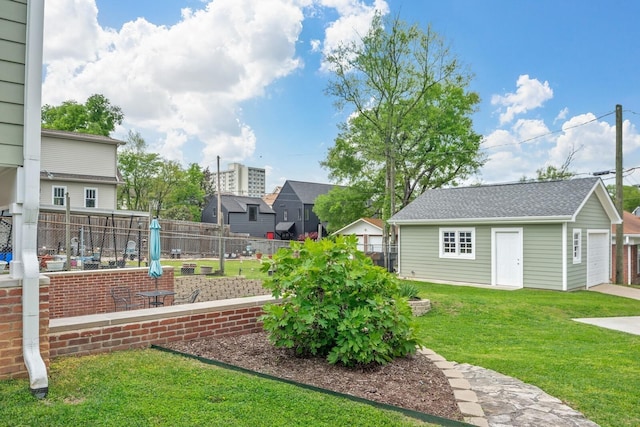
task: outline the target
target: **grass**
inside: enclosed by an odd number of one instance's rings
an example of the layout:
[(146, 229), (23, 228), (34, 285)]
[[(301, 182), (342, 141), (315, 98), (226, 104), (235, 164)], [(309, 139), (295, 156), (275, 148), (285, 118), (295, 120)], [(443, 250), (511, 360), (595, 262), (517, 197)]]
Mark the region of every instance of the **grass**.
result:
[[(537, 386), (566, 403), (603, 427), (640, 426), (640, 337), (576, 322), (572, 318), (640, 315), (640, 301), (584, 291), (567, 293), (530, 290), (506, 291), (413, 282), (419, 289), (420, 296), (432, 300), (432, 311), (417, 320), (420, 335), (427, 346), (450, 360), (489, 368)], [(51, 364), (50, 396), (43, 401), (35, 401), (27, 391), (27, 380), (0, 381), (0, 425), (217, 425), (294, 426), (301, 425), (404, 426), (415, 422), (399, 415), (275, 382), (203, 365), (195, 361), (152, 350), (138, 350), (89, 357), (56, 359)]]
[(639, 426), (640, 420), (640, 336), (610, 330), (576, 322), (570, 319), (584, 317), (639, 316), (640, 312), (640, 301), (583, 291), (567, 293), (530, 290), (507, 291), (420, 283), (416, 283), (420, 290), (421, 297), (431, 299), (433, 309), (430, 313), (418, 319), (419, 332), (426, 345), (449, 360), (469, 363), (498, 371), (539, 387), (568, 404), (602, 426)]
[(77, 358), (70, 357), (54, 360), (50, 370), (50, 394), (45, 400), (37, 401), (27, 392), (28, 384), (26, 380), (0, 381), (0, 425), (7, 426), (240, 426), (405, 426), (426, 425), (400, 414), (278, 382), (203, 364), (195, 360), (151, 349), (144, 349)]
[[(235, 277), (241, 275), (249, 279), (264, 279), (268, 275), (259, 271), (262, 264), (260, 260), (252, 259), (226, 259), (224, 263), (225, 272), (224, 277)], [(174, 276), (177, 277), (181, 276), (181, 267), (183, 263), (193, 263), (197, 264), (197, 273), (201, 266), (212, 266), (214, 271), (218, 270), (220, 266), (218, 259), (162, 259), (160, 263), (164, 266), (174, 266)], [(133, 267), (137, 267), (137, 261), (128, 261), (127, 265)]]

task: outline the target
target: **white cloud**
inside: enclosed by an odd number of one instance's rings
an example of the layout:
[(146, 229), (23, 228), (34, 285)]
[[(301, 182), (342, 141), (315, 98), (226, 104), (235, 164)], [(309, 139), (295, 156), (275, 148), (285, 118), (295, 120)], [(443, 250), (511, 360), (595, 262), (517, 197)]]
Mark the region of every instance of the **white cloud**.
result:
[(493, 95), (491, 101), (492, 105), (499, 105), (506, 108), (500, 114), (500, 124), (511, 122), (516, 115), (525, 113), (528, 111), (542, 106), (545, 102), (553, 97), (553, 91), (550, 87), (548, 81), (542, 83), (536, 79), (532, 79), (527, 75), (520, 75), (517, 81), (517, 89), (515, 93), (508, 93), (504, 95)]
[(567, 107), (566, 107), (562, 109), (555, 118), (553, 122), (554, 124), (559, 121), (564, 120), (565, 120), (569, 112), (569, 108)]
[(114, 104), (122, 107), (126, 117), (126, 127), (139, 129), (144, 136), (146, 132), (161, 132), (160, 152), (168, 158), (183, 161), (183, 151), (194, 139), (206, 145), (202, 157), (205, 162), (215, 158), (214, 152), (237, 160), (252, 154), (257, 140), (251, 128), (239, 120), (239, 102), (261, 96), (270, 84), (300, 67), (302, 62), (295, 55), (295, 46), (302, 27), (303, 14), (301, 8), (287, 0), (215, 0), (199, 11), (183, 10), (182, 19), (172, 26), (158, 26), (142, 18), (125, 23), (118, 32), (100, 27), (97, 20), (98, 10), (93, 0), (48, 0), (45, 18), (45, 55), (46, 75), (43, 84), (43, 102), (56, 105), (70, 98), (82, 103), (92, 93), (102, 93)]
[[(536, 177), (536, 170), (548, 166), (561, 167), (569, 156), (574, 152), (569, 170), (582, 176), (590, 174), (595, 171), (610, 170), (615, 169), (615, 125), (598, 118), (592, 113), (586, 113), (569, 118), (563, 123), (559, 134), (551, 134), (543, 120), (518, 120), (509, 130), (501, 129), (495, 130), (485, 138), (482, 147), (487, 156), (487, 162), (480, 172), (484, 182), (508, 182), (517, 180), (524, 176), (531, 178)], [(624, 168), (628, 169), (640, 166), (640, 133), (628, 120), (623, 122), (623, 148)], [(637, 179), (629, 183), (637, 184), (640, 180), (640, 172)]]
[[(357, 0), (319, 0), (323, 6), (335, 8), (341, 17), (328, 26), (325, 31), (325, 38), (322, 50), (325, 56), (341, 45), (359, 41), (369, 30), (371, 23), (376, 11), (383, 15), (389, 14), (389, 7), (385, 0), (375, 0), (373, 5), (368, 5), (361, 1)], [(321, 68), (325, 71), (331, 70), (329, 64), (323, 61)]]
[[(250, 123), (243, 123), (240, 104), (245, 101), (263, 96), (271, 84), (303, 67), (303, 62), (295, 53), (306, 14), (331, 8), (337, 16), (334, 22), (328, 22), (324, 40), (311, 40), (311, 50), (320, 51), (367, 32), (375, 9), (388, 13), (387, 3), (383, 0), (374, 0), (371, 6), (360, 0), (210, 0), (199, 10), (182, 9), (180, 20), (172, 25), (157, 25), (141, 18), (123, 24), (119, 30), (100, 27), (95, 0), (47, 0), (45, 23), (43, 102), (54, 105), (70, 99), (82, 102), (93, 93), (102, 93), (115, 105), (120, 106), (125, 114), (125, 123), (118, 128), (116, 136), (126, 138), (126, 129), (134, 128), (149, 139), (148, 144), (166, 158), (186, 163), (197, 161), (204, 166), (211, 166), (218, 154), (229, 161), (241, 161), (252, 156), (256, 146), (256, 137)], [(201, 153), (186, 155), (197, 150)]]

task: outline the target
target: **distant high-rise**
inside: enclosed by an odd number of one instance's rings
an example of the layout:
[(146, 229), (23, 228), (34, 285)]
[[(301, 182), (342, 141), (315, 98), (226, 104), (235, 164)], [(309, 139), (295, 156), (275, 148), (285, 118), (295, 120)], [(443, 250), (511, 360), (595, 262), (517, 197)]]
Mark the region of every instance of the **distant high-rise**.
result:
[[(261, 168), (248, 167), (238, 163), (229, 163), (227, 171), (220, 171), (220, 185), (222, 193), (231, 194), (239, 196), (260, 197), (265, 196), (265, 169)], [(213, 187), (217, 192), (217, 173), (212, 174)]]

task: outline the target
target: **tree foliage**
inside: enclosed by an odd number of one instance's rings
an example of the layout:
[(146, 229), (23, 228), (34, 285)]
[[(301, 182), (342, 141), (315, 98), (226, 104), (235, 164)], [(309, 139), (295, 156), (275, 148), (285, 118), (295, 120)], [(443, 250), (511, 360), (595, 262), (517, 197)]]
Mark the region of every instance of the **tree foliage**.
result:
[[(335, 98), (337, 106), (341, 108), (348, 106), (354, 111), (347, 122), (341, 125), (339, 136), (321, 164), (328, 169), (331, 178), (347, 185), (356, 185), (371, 196), (371, 205), (385, 220), (427, 189), (453, 185), (474, 173), (484, 162), (479, 150), (481, 137), (473, 131), (471, 118), (479, 101), (478, 95), (468, 90), (471, 77), (450, 51), (443, 39), (430, 28), (424, 31), (415, 25), (408, 25), (397, 18), (386, 21), (376, 15), (369, 32), (356, 43), (340, 46), (327, 57), (335, 75), (327, 88), (327, 93)], [(337, 206), (342, 202), (335, 192), (335, 198), (327, 203)], [(362, 207), (363, 215), (369, 207)], [(331, 218), (321, 217), (325, 222)]]
[(94, 94), (89, 97), (84, 104), (80, 104), (73, 100), (69, 100), (65, 101), (59, 106), (44, 105), (41, 110), (42, 126), (44, 128), (85, 133), (106, 136), (113, 132), (116, 126), (122, 123), (124, 116), (120, 107), (112, 105), (110, 101), (103, 95), (99, 94)]
[[(640, 189), (636, 186), (622, 186), (623, 204), (623, 210), (629, 212), (633, 212), (636, 208), (640, 207)], [(616, 185), (607, 185), (607, 190), (612, 199), (615, 200), (616, 196)]]
[(118, 156), (118, 167), (124, 183), (119, 187), (118, 196), (118, 204), (120, 208), (142, 211), (152, 211), (153, 215), (171, 219), (199, 222), (204, 205), (206, 190), (210, 184), (206, 182), (208, 178), (199, 165), (194, 163), (185, 169), (177, 162), (164, 159), (157, 154), (147, 152), (147, 143), (138, 132), (130, 131), (127, 138), (127, 144)]
[(262, 318), (270, 339), (276, 346), (294, 349), (297, 354), (304, 356), (324, 356), (332, 364), (339, 363), (349, 366), (387, 363), (394, 358), (414, 353), (419, 342), (413, 329), (411, 311), (405, 298), (399, 297), (399, 282), (393, 275), (373, 265), (371, 260), (356, 249), (357, 239), (353, 236), (339, 236), (334, 240), (324, 239), (317, 242), (307, 239), (304, 243), (292, 242), (290, 248), (280, 249), (274, 256), (272, 261), (264, 264), (263, 269), (272, 271), (273, 275), (265, 281), (264, 286), (272, 291), (273, 297), (282, 298), (281, 302), (264, 306), (265, 314)]
[(332, 233), (346, 225), (351, 223), (362, 217), (373, 217), (379, 214), (369, 202), (373, 195), (368, 193), (366, 189), (362, 189), (356, 184), (350, 187), (335, 187), (326, 194), (319, 195), (316, 199), (313, 210), (319, 218), (327, 218), (327, 232)]

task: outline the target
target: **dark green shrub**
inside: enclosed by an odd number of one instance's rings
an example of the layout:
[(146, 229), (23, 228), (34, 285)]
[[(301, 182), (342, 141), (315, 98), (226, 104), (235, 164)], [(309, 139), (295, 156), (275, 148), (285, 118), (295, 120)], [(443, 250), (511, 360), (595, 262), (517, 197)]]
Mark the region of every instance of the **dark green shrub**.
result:
[(352, 236), (318, 241), (292, 242), (290, 248), (279, 250), (270, 262), (263, 264), (264, 272), (270, 269), (274, 272), (263, 284), (277, 298), (283, 298), (280, 303), (267, 305), (262, 320), (271, 340), (276, 346), (294, 349), (296, 354), (306, 356), (310, 355), (326, 357), (330, 363), (341, 363), (348, 366), (376, 363), (383, 364), (395, 358), (415, 353), (418, 342), (413, 329), (411, 311), (405, 299), (398, 297), (398, 280), (384, 269), (374, 266), (371, 260), (356, 248), (357, 239)]

